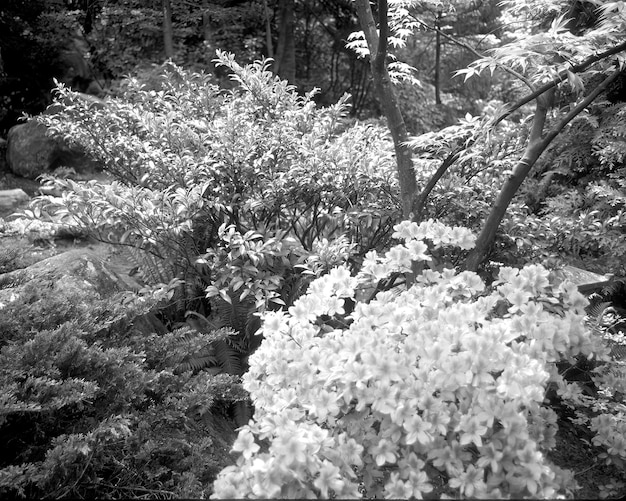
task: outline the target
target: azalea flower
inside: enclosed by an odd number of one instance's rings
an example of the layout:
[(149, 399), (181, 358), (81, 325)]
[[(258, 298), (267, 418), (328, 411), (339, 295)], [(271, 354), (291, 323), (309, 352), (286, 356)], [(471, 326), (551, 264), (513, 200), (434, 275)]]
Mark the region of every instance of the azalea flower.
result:
[(413, 497), (413, 488), (409, 482), (405, 482), (401, 480), (398, 472), (393, 472), (385, 485), (384, 495), (386, 499), (408, 499)]
[(410, 445), (418, 442), (421, 444), (426, 445), (432, 442), (433, 438), (432, 433), (433, 427), (431, 423), (423, 420), (419, 415), (415, 415), (410, 419), (404, 421), (403, 426), (408, 433), (405, 439), (405, 442)]
[(336, 491), (341, 491), (343, 488), (345, 483), (341, 476), (340, 469), (328, 461), (324, 460), (320, 469), (318, 477), (314, 480), (313, 485), (319, 489), (322, 498), (329, 498), (329, 489)]
[(462, 417), (460, 422), (457, 428), (457, 432), (460, 428), (460, 436), (459, 443), (462, 445), (466, 445), (473, 442), (477, 447), (482, 447), (482, 436), (485, 435), (488, 429), (486, 426), (481, 425), (479, 421), (473, 416), (466, 416), (468, 415)]
[(409, 483), (413, 491), (411, 497), (414, 497), (418, 499), (422, 499), (422, 493), (428, 493), (433, 490), (433, 486), (428, 482), (428, 478), (427, 474), (423, 471), (412, 471), (409, 476), (408, 484)]
[(380, 467), (387, 463), (396, 463), (396, 453), (397, 447), (394, 443), (390, 441), (385, 439), (381, 439), (377, 444), (369, 447), (368, 452), (372, 455), (374, 459), (376, 464)]
[(469, 497), (476, 497), (480, 498), (486, 489), (486, 485), (483, 479), (484, 475), (484, 470), (481, 468), (477, 468), (470, 464), (465, 471), (450, 479), (449, 484), (451, 487), (459, 489), (462, 495)]
[(259, 445), (255, 443), (254, 435), (251, 432), (249, 427), (245, 427), (240, 430), (239, 434), (233, 445), (232, 450), (236, 452), (240, 452), (245, 459), (250, 459), (252, 455), (256, 453), (260, 449)]

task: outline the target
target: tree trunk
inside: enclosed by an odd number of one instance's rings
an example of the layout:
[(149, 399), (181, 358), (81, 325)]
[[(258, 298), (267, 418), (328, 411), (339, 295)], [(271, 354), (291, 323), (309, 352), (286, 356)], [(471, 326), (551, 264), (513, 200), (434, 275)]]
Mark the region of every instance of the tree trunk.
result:
[(294, 20), (294, 0), (279, 0), (279, 31), (274, 68), (274, 72), (283, 79), (293, 84), (295, 83), (296, 68), (295, 55)]
[(417, 192), (417, 186), (412, 158), (412, 152), (406, 145), (409, 136), (406, 127), (396, 95), (386, 65), (388, 28), (387, 23), (387, 0), (379, 0), (378, 6), (380, 31), (379, 35), (370, 5), (369, 0), (356, 0), (357, 13), (361, 27), (365, 35), (370, 54), (370, 63), (376, 96), (384, 112), (394, 144), (402, 205), (403, 217), (411, 220), (413, 216), (413, 207)]
[(173, 34), (172, 17), (171, 0), (162, 0), (163, 22), (163, 35), (164, 43), (165, 59), (172, 59), (174, 54), (173, 45)]
[(541, 155), (569, 122), (579, 114), (601, 94), (620, 73), (618, 68), (610, 74), (581, 101), (575, 106), (544, 136), (543, 131), (548, 110), (552, 104), (554, 93), (554, 88), (536, 97), (536, 108), (528, 143), (522, 158), (514, 168), (512, 173), (505, 182), (488, 217), (478, 237), (475, 248), (470, 252), (465, 264), (467, 270), (476, 271), (480, 265), (488, 256), (495, 239), (497, 230), (513, 198), (521, 185)]
[(202, 26), (203, 40), (206, 42), (212, 42), (212, 33), (210, 24), (208, 0), (202, 0)]
[(440, 33), (442, 12), (440, 10), (437, 14), (435, 27), (436, 27), (435, 67), (434, 75), (435, 97), (435, 104), (440, 106), (441, 102), (441, 83), (440, 78), (441, 56), (441, 38)]
[(270, 11), (267, 2), (267, 0), (263, 0), (265, 20), (266, 40), (267, 57), (274, 58), (274, 53), (272, 40), (271, 25), (271, 20)]
[(542, 136), (543, 130), (548, 110), (546, 99), (538, 99), (528, 144), (522, 158), (517, 164), (503, 185), (494, 205), (485, 222), (474, 247), (466, 261), (466, 269), (476, 271), (478, 267), (486, 258), (495, 239), (497, 230), (514, 196), (539, 157), (548, 145), (543, 145)]

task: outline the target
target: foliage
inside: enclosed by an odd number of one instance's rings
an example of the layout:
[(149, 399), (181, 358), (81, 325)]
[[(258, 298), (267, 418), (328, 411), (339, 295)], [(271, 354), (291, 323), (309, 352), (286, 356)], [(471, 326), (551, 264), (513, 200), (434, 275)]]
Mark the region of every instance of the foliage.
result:
[(135, 78), (125, 82), (120, 97), (93, 105), (63, 86), (59, 86), (56, 113), (38, 117), (55, 134), (80, 145), (116, 179), (107, 184), (47, 178), (46, 182), (64, 192), (62, 197), (41, 196), (32, 203), (26, 215), (83, 230), (101, 240), (132, 247), (148, 283), (184, 280), (168, 316), (175, 323), (188, 311), (194, 311), (219, 325), (234, 327), (239, 333), (245, 350), (250, 334), (245, 328), (252, 313), (281, 301), (291, 302), (305, 287), (308, 278), (338, 262), (331, 254), (358, 260), (370, 249), (384, 245), (399, 211), (388, 136), (373, 124), (345, 124), (346, 98), (329, 108), (316, 108), (311, 93), (304, 96), (269, 72), (267, 60), (240, 67), (229, 54), (220, 53), (217, 63), (228, 68), (237, 87), (227, 94), (212, 83), (211, 78), (168, 64), (145, 85)]
[(58, 15), (56, 7), (42, 0), (35, 0), (27, 2), (16, 0), (4, 0), (0, 15), (0, 135), (5, 136), (8, 131), (24, 113), (40, 113), (49, 102), (53, 77), (59, 77), (61, 51), (66, 48), (77, 26), (75, 15), (64, 7), (62, 15)]
[(144, 316), (171, 297), (171, 290), (156, 288), (138, 294), (120, 293), (108, 298), (85, 296), (84, 291), (67, 289), (52, 295), (34, 286), (27, 286), (7, 304), (0, 304), (0, 437), (4, 449), (0, 469), (0, 495), (32, 498), (51, 497), (98, 497), (123, 498), (156, 495), (172, 498), (201, 497), (210, 493), (205, 487), (220, 469), (231, 461), (222, 451), (228, 445), (233, 409), (248, 400), (224, 348), (220, 348), (233, 334), (224, 329), (202, 334), (187, 327), (162, 335), (146, 330)]
[[(534, 264), (520, 269), (501, 267), (497, 280), (488, 289), (476, 274), (445, 269), (433, 262), (428, 252), (447, 245), (471, 248), (475, 238), (466, 230), (428, 221), (421, 224), (405, 222), (396, 226), (394, 236), (403, 241), (381, 256), (371, 251), (355, 278), (344, 265), (313, 282), (306, 293), (288, 311), (265, 313), (262, 330), (266, 340), (250, 359), (250, 369), (243, 379), (255, 405), (254, 421), (242, 428), (232, 450), (241, 453), (236, 465), (224, 469), (216, 480), (214, 497), (352, 497), (384, 495), (396, 498), (421, 497), (433, 490), (433, 476), (442, 475), (448, 480), (447, 494), (471, 497), (553, 497), (571, 492), (575, 485), (571, 472), (559, 469), (548, 460), (545, 453), (555, 446), (557, 415), (544, 399), (552, 386), (563, 400), (581, 392), (579, 386), (566, 380), (557, 365), (579, 356), (597, 361), (623, 384), (626, 374), (612, 363), (602, 339), (582, 326), (587, 302), (571, 283), (551, 283), (549, 271)], [(621, 423), (600, 417), (590, 426), (616, 457), (626, 458), (618, 442)], [(378, 283), (395, 272), (406, 279), (390, 289), (378, 292)], [(363, 289), (375, 292), (358, 301), (351, 314), (346, 314), (347, 305)]]

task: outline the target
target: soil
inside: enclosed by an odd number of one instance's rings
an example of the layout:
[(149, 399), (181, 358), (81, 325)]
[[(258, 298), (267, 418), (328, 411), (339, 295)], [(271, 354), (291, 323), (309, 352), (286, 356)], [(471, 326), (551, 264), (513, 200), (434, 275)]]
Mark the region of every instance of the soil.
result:
[[(574, 492), (575, 499), (601, 499), (603, 493), (608, 493), (609, 497), (617, 499), (626, 497), (626, 469), (612, 464), (607, 464), (598, 458), (599, 449), (591, 445), (591, 436), (587, 430), (570, 422), (566, 416), (559, 420), (559, 428), (556, 438), (556, 446), (547, 456), (560, 468), (571, 470), (574, 474), (574, 479), (580, 488)], [(131, 276), (135, 266), (125, 249), (85, 238), (59, 238), (52, 242), (31, 242), (27, 237), (3, 237), (0, 233), (0, 249), (5, 250), (14, 249), (19, 256), (16, 263), (20, 267), (26, 267), (40, 260), (56, 255), (72, 248), (86, 248), (98, 254), (111, 270), (116, 272), (132, 288), (142, 286)], [(0, 176), (0, 190), (18, 188), (22, 189), (31, 196), (38, 195), (39, 182), (6, 174)], [(2, 264), (0, 259), (0, 274), (9, 270), (2, 270)], [(0, 213), (1, 218), (9, 215)]]

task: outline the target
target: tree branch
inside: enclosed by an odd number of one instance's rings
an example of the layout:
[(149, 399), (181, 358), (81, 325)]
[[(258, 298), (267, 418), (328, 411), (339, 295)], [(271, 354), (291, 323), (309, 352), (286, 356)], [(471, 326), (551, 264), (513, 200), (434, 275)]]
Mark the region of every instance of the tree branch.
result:
[(589, 95), (567, 113), (546, 136), (543, 141), (547, 147), (568, 123), (572, 120), (579, 114), (597, 98), (599, 94), (606, 90), (610, 83), (616, 79), (622, 72), (618, 69), (617, 69), (597, 86)]
[(513, 104), (495, 120), (493, 125), (495, 126), (507, 117), (513, 112), (541, 95), (547, 91), (557, 86), (567, 78), (568, 71), (575, 74), (585, 70), (593, 64), (625, 50), (626, 50), (626, 41), (625, 41), (601, 53), (592, 55), (582, 62), (578, 64), (570, 66), (570, 68), (562, 70), (554, 79), (538, 88), (533, 92), (517, 101)]
[[(446, 33), (438, 27), (429, 25), (412, 13), (411, 17), (422, 26), (439, 34), (451, 42), (467, 50), (479, 58), (484, 58), (485, 56), (469, 45)], [(496, 62), (496, 64), (499, 68), (513, 76), (521, 81), (530, 88), (533, 93), (535, 88), (531, 81), (526, 77), (524, 75), (509, 67)]]

